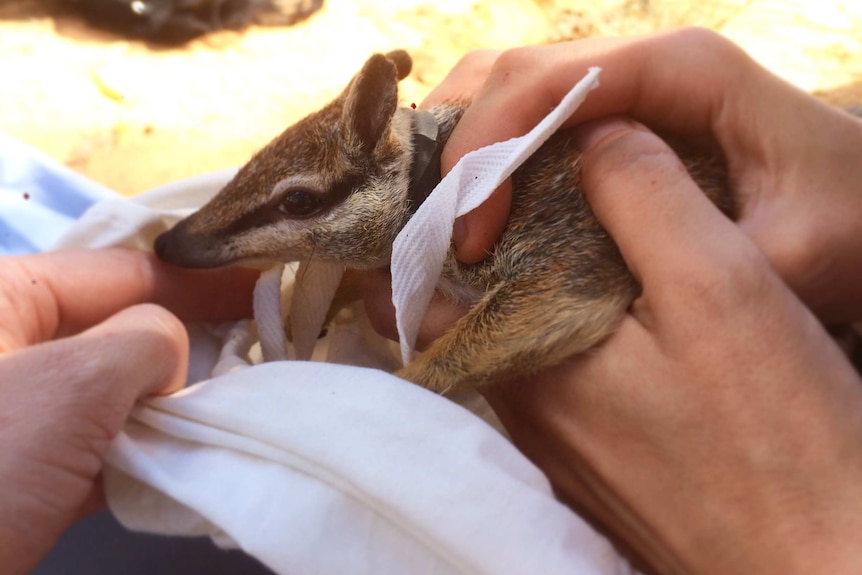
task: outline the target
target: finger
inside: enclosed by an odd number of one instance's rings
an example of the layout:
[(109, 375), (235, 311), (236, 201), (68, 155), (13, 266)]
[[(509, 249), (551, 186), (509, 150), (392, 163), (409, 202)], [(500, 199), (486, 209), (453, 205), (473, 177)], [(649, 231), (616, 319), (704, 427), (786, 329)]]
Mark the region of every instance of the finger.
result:
[[(511, 193), (508, 180), (488, 198), (479, 212), (471, 212), (456, 220), (453, 238), (457, 258), (464, 263), (478, 263), (486, 258), (503, 229), (508, 216)], [(419, 107), (428, 108), (449, 103), (469, 103), (479, 93), (495, 62), (501, 52), (496, 50), (478, 50), (469, 53), (457, 63), (440, 84), (435, 87), (423, 101)], [(451, 169), (460, 157), (456, 151), (444, 148), (441, 166), (444, 175)]]
[(188, 342), (182, 324), (164, 309), (151, 305), (141, 305), (124, 310), (99, 325), (76, 336), (35, 345), (0, 357), (0, 421), (4, 421), (4, 433), (0, 434), (0, 449), (15, 466), (2, 468), (6, 488), (21, 497), (6, 501), (7, 512), (29, 519), (24, 527), (22, 559), (39, 557), (46, 553), (65, 529), (83, 514), (100, 504), (93, 484), (101, 470), (105, 453), (120, 430), (137, 397), (178, 389), (184, 382), (187, 369)]
[[(690, 28), (643, 37), (596, 39), (508, 50), (497, 58), (488, 78), (454, 131), (443, 157), (444, 169), (448, 169), (464, 154), (485, 145), (525, 134), (552, 110), (593, 65), (601, 68), (600, 85), (575, 112), (566, 125), (570, 126), (590, 120), (613, 115), (629, 116), (657, 130), (683, 134), (709, 133), (722, 110), (728, 88), (745, 82), (740, 76), (756, 65), (737, 47), (717, 34), (704, 29)], [(681, 85), (688, 90), (684, 99), (679, 96)], [(694, 75), (699, 82), (690, 81)]]
[(446, 76), (426, 97), (421, 103), (420, 108), (428, 109), (435, 106), (455, 102), (469, 102), (479, 90), (497, 58), (501, 52), (497, 50), (477, 50), (469, 53), (460, 60), (449, 72)]
[[(742, 66), (730, 65), (731, 60), (751, 62), (737, 47), (710, 31), (688, 29), (644, 38), (590, 40), (506, 51), (496, 58), (488, 77), (450, 137), (440, 159), (443, 173), (451, 169), (463, 155), (478, 148), (525, 134), (554, 108), (592, 65), (604, 69), (599, 87), (574, 114), (566, 126), (609, 115), (629, 115), (654, 128), (683, 135), (708, 135), (718, 120), (727, 87), (741, 80), (728, 78), (727, 74), (738, 74)], [(485, 258), (505, 226), (511, 201), (511, 189), (508, 181), (487, 202), (459, 220), (454, 238), (457, 258), (466, 263), (475, 263)], [(710, 69), (701, 82), (692, 85), (690, 78), (705, 68)], [(679, 86), (690, 86), (686, 98), (679, 98)]]
[(0, 380), (29, 386), (26, 394), (5, 388), (4, 395), (12, 395), (7, 404), (19, 412), (41, 414), (32, 424), (38, 426), (48, 425), (57, 433), (73, 433), (75, 429), (63, 431), (66, 426), (78, 426), (83, 419), (97, 423), (95, 427), (81, 427), (82, 431), (95, 434), (90, 439), (107, 443), (119, 430), (135, 400), (149, 395), (176, 391), (185, 385), (188, 366), (188, 336), (182, 323), (165, 309), (151, 304), (143, 304), (125, 309), (96, 326), (77, 335), (28, 347), (0, 358)]
[[(189, 343), (187, 331), (179, 319), (163, 307), (153, 304), (139, 304), (124, 309), (79, 334), (42, 345), (57, 346), (51, 358), (58, 361), (44, 361), (41, 369), (50, 371), (42, 378), (58, 382), (74, 396), (94, 395), (93, 402), (116, 401), (129, 406), (138, 398), (159, 393), (170, 393), (183, 387), (186, 382)], [(69, 370), (75, 370), (74, 375), (70, 376)], [(28, 349), (38, 349), (42, 346), (36, 346)]]
[(0, 329), (0, 352), (74, 333), (100, 322), (124, 307), (146, 302), (153, 302), (167, 307), (185, 320), (223, 320), (251, 316), (251, 295), (258, 272), (239, 269), (229, 269), (208, 271), (179, 269), (161, 263), (150, 254), (127, 250), (111, 249), (107, 250), (83, 250), (45, 253), (31, 256), (5, 258), (0, 266), (0, 314), (5, 320)]
[[(384, 337), (393, 340), (398, 339), (394, 307), (391, 300), (391, 274), (376, 269), (375, 271), (363, 272), (360, 281), (360, 288), (366, 312), (375, 331)], [(422, 350), (439, 337), (457, 321), (467, 311), (467, 307), (454, 303), (435, 293), (420, 326), (417, 341), (417, 349)]]
[(510, 210), (512, 193), (511, 180), (507, 179), (502, 185), (493, 192), (479, 207), (456, 219), (453, 236), (457, 259), (466, 264), (476, 264), (487, 258), (506, 226)]
[[(0, 420), (15, 422), (16, 426), (4, 440), (26, 443), (33, 440), (71, 443), (79, 449), (102, 452), (120, 429), (135, 401), (144, 396), (175, 391), (185, 384), (188, 365), (188, 337), (181, 322), (163, 308), (149, 303), (125, 309), (96, 326), (78, 335), (31, 346), (0, 357), (0, 389), (6, 401), (0, 407)], [(77, 471), (75, 476), (94, 477), (100, 466), (99, 460), (80, 459), (69, 453), (69, 460), (54, 462), (61, 467)], [(20, 413), (32, 414), (30, 419), (21, 419)]]
[(650, 278), (666, 282), (669, 278), (688, 274), (695, 270), (701, 272), (705, 264), (724, 261), (742, 247), (741, 234), (711, 203), (691, 178), (677, 156), (662, 140), (641, 126), (622, 120), (595, 123), (581, 129), (579, 145), (584, 151), (582, 158), (582, 189), (596, 216), (616, 242), (630, 270), (645, 287)]
[[(100, 347), (109, 342), (116, 350), (125, 350), (121, 364), (112, 363), (110, 355), (105, 361), (106, 365), (101, 368), (106, 372), (117, 375), (115, 381), (128, 381), (134, 400), (154, 394), (168, 394), (185, 387), (189, 357), (189, 343), (188, 332), (180, 319), (165, 308), (154, 304), (140, 304), (122, 310), (105, 321), (82, 333), (78, 338), (84, 341), (90, 340), (94, 346)], [(121, 357), (119, 353), (112, 357)]]

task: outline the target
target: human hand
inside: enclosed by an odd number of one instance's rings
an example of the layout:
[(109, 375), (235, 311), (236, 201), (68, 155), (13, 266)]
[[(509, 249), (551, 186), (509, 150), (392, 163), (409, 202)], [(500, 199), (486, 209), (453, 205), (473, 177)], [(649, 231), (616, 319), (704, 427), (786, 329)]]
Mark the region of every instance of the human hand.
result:
[(249, 317), (255, 274), (246, 270), (190, 271), (172, 268), (143, 253), (119, 250), (60, 252), (0, 259), (0, 395), (0, 538), (0, 563), (8, 575), (27, 573), (47, 553), (62, 533), (77, 519), (98, 507), (102, 500), (99, 478), (104, 453), (124, 422), (136, 398), (175, 391), (185, 384), (188, 359), (188, 340), (183, 324), (168, 309), (187, 320), (216, 320)]
[[(862, 234), (857, 223), (862, 217), (862, 122), (805, 94), (767, 72), (727, 40), (705, 30), (687, 29), (634, 39), (597, 39), (510, 50), (502, 53), (480, 52), (468, 55), (429, 96), (423, 107), (472, 96), (472, 103), (445, 146), (441, 162), (445, 174), (467, 151), (526, 133), (557, 104), (590, 65), (602, 66), (601, 84), (566, 124), (572, 126), (594, 119), (618, 115), (631, 117), (660, 133), (673, 134), (721, 152), (726, 160), (738, 209), (737, 220), (783, 278), (822, 319), (829, 322), (848, 322), (862, 319)], [(483, 259), (501, 233), (508, 215), (510, 190), (504, 186), (479, 208), (456, 221), (455, 240), (459, 259), (469, 264)]]
[(597, 217), (613, 237), (643, 290), (614, 335), (598, 348), (534, 378), (484, 390), (515, 443), (547, 473), (560, 494), (596, 518), (661, 573), (862, 573), (862, 382), (818, 322), (778, 277), (754, 243), (711, 205), (667, 146), (646, 130), (617, 122), (589, 130), (583, 162), (583, 187)]

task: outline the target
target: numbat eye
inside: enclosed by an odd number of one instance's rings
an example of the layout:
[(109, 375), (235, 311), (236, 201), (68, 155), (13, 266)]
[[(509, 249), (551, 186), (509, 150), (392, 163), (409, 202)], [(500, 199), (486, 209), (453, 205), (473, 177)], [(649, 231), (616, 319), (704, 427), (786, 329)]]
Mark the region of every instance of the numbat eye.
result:
[(318, 211), (321, 205), (321, 199), (313, 192), (303, 188), (294, 188), (287, 191), (284, 195), (279, 208), (281, 212), (288, 216), (297, 218), (308, 217)]

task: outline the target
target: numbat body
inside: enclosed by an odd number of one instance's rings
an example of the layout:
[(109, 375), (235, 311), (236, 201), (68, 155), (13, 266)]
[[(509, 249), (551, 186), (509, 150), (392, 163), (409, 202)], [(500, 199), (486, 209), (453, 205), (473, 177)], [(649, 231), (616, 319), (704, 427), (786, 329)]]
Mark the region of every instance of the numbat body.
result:
[[(255, 155), (210, 202), (157, 239), (154, 250), (162, 260), (185, 267), (217, 267), (247, 260), (300, 261), (310, 258), (339, 262), (353, 269), (387, 267), (395, 237), (439, 179), (439, 150), (462, 115), (464, 105), (443, 105), (425, 113), (397, 105), (397, 82), (409, 73), (412, 61), (404, 51), (372, 56), (341, 95), (323, 109), (297, 122)], [(528, 374), (589, 349), (611, 334), (639, 290), (613, 241), (598, 223), (579, 188), (580, 155), (566, 132), (560, 132), (547, 141), (512, 177), (513, 195), (508, 225), (487, 261), (472, 265), (460, 264), (450, 253), (439, 289), (448, 297), (471, 305), (469, 313), (397, 375), (437, 392), (480, 385)], [(731, 212), (724, 167), (716, 158), (694, 155), (675, 145), (694, 179), (724, 212)]]

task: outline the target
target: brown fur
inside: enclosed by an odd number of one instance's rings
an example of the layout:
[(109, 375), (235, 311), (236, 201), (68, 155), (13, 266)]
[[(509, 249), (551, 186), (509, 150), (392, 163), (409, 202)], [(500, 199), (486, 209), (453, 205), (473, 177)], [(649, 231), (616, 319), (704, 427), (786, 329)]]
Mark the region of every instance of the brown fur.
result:
[[(310, 257), (338, 261), (357, 269), (387, 266), (393, 240), (410, 216), (407, 194), (411, 151), (409, 109), (395, 107), (397, 80), (404, 77), (411, 64), (404, 51), (371, 58), (337, 100), (291, 127), (256, 155), (211, 202), (156, 241), (156, 252), (169, 262), (194, 267), (212, 267), (250, 259), (293, 261)], [(579, 188), (580, 155), (565, 131), (554, 136), (513, 175), (513, 199), (508, 225), (490, 257), (480, 264), (462, 265), (450, 254), (440, 287), (445, 295), (473, 304), (468, 314), (398, 375), (439, 393), (469, 385), (482, 385), (527, 374), (589, 349), (611, 334), (639, 289), (612, 240), (596, 220)], [(732, 212), (723, 163), (713, 156), (696, 154), (678, 142), (672, 143), (696, 181), (727, 215)], [(319, 194), (323, 208), (311, 218), (290, 218), (278, 210), (285, 196), (271, 193), (299, 182)], [(448, 136), (464, 109), (456, 105), (434, 109), (443, 139)]]

